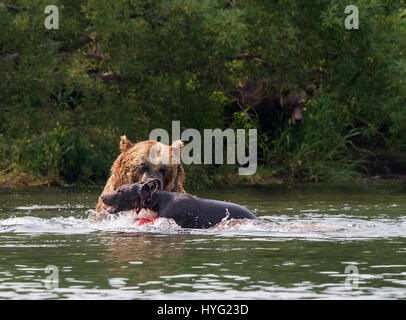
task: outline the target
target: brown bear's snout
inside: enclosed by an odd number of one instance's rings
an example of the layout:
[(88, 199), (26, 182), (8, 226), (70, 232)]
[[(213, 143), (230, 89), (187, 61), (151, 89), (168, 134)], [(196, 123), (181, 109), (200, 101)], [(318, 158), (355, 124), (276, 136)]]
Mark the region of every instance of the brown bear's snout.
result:
[(292, 123), (295, 125), (300, 125), (303, 121), (303, 113), (300, 107), (295, 107), (292, 113)]

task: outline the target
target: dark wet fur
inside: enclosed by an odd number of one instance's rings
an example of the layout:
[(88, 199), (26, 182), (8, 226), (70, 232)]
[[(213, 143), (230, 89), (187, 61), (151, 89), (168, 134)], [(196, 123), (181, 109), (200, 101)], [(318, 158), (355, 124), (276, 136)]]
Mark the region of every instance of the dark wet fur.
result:
[(244, 207), (236, 204), (222, 201), (203, 199), (186, 194), (159, 190), (159, 186), (157, 180), (151, 180), (146, 183), (141, 183), (127, 184), (122, 186), (115, 192), (103, 195), (102, 200), (105, 204), (109, 206), (108, 211), (111, 213), (134, 209), (150, 209), (156, 212), (159, 217), (172, 218), (179, 225), (184, 228), (195, 228), (200, 229), (213, 227), (224, 219), (257, 219), (253, 213)]

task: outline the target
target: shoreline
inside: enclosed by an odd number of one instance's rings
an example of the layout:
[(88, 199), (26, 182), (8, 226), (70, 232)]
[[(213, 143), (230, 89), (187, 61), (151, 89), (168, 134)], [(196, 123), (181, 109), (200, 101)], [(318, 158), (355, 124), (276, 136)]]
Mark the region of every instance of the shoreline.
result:
[[(342, 184), (351, 183), (360, 184), (366, 181), (377, 182), (387, 182), (406, 183), (406, 175), (402, 174), (389, 174), (385, 175), (363, 176), (359, 178), (346, 181), (320, 181), (316, 182), (312, 181), (308, 181), (294, 180), (289, 177), (267, 177), (269, 178), (254, 177), (246, 179), (240, 179), (238, 175), (229, 175), (229, 183), (227, 183), (223, 176), (219, 181), (214, 180), (213, 183), (219, 186), (243, 186), (266, 185), (277, 185), (300, 184), (308, 185), (327, 184)], [(8, 175), (0, 176), (0, 188), (27, 188), (44, 186), (53, 187), (103, 187), (105, 184), (97, 184), (99, 183), (89, 184), (75, 183), (69, 184), (53, 179), (34, 179), (24, 173), (16, 175)], [(210, 186), (203, 184), (197, 187), (210, 187)]]

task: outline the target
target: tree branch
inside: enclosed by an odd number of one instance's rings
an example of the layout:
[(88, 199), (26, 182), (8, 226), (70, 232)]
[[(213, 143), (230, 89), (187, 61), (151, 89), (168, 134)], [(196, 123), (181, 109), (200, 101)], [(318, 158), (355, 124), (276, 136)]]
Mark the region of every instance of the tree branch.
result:
[(24, 7), (19, 7), (5, 3), (0, 3), (0, 7), (3, 6), (9, 11), (19, 12), (21, 11), (25, 11), (28, 9)]

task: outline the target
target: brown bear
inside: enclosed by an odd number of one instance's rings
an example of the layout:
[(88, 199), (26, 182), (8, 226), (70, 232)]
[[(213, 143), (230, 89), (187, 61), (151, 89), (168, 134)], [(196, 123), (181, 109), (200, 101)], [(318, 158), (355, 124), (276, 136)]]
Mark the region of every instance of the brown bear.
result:
[[(180, 159), (181, 152), (184, 145), (182, 141), (175, 141), (169, 146), (154, 140), (149, 140), (136, 143), (132, 143), (126, 136), (121, 136), (120, 147), (121, 153), (114, 162), (111, 168), (111, 174), (104, 188), (102, 194), (110, 193), (114, 191), (124, 184), (140, 182), (145, 182), (151, 179), (157, 179), (160, 183), (160, 189), (174, 192), (185, 193), (183, 186), (185, 175)], [(107, 208), (106, 207), (99, 197), (96, 209), (97, 213)]]
[(279, 127), (284, 125), (285, 120), (290, 119), (293, 125), (299, 125), (303, 123), (304, 117), (302, 109), (305, 104), (317, 90), (317, 87), (313, 84), (308, 85), (306, 89), (294, 94), (283, 93), (267, 94), (265, 90), (271, 79), (259, 79), (257, 80), (248, 80), (234, 90), (227, 92), (227, 96), (233, 101), (232, 104), (226, 107), (226, 117), (230, 118), (234, 112), (245, 111), (252, 115), (253, 111), (258, 115), (259, 125), (263, 132), (275, 131), (275, 124)]

